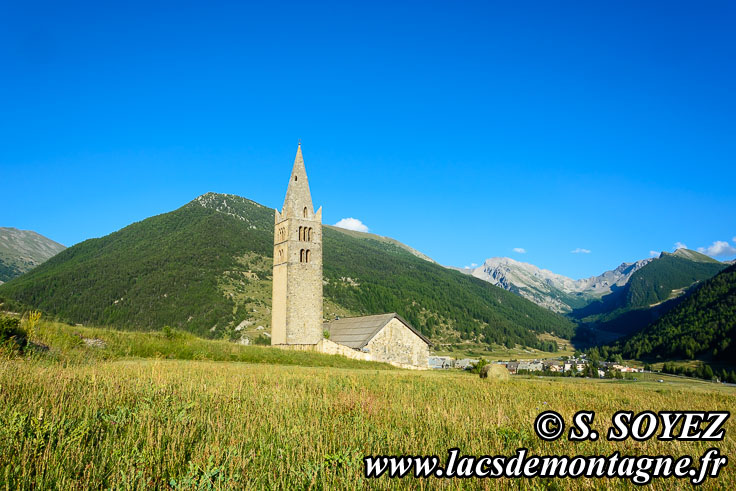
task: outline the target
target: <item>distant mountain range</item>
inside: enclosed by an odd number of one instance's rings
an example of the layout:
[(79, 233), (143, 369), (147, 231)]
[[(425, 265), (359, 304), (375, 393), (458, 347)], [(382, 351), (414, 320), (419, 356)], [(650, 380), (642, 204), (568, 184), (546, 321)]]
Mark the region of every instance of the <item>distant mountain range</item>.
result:
[(613, 346), (612, 351), (622, 353), (624, 357), (655, 361), (677, 359), (699, 359), (712, 364), (717, 368), (719, 365), (736, 366), (736, 264), (733, 264), (712, 278), (700, 283), (688, 297), (654, 323)]
[(609, 293), (572, 312), (570, 316), (582, 324), (577, 333), (579, 341), (585, 340), (589, 343), (597, 343), (636, 332), (651, 324), (687, 298), (694, 290), (700, 282), (710, 279), (728, 266), (705, 255), (686, 249), (679, 249), (672, 253), (664, 252), (631, 275), (628, 282), (624, 286)]
[(505, 257), (494, 257), (486, 260), (481, 266), (474, 268), (453, 268), (518, 294), (544, 307), (559, 313), (568, 313), (575, 309), (583, 306), (591, 301), (625, 285), (633, 274), (653, 259), (645, 259), (632, 263), (623, 263), (615, 269), (590, 278), (575, 280), (529, 264)]
[(33, 231), (21, 230), (16, 228), (0, 227), (0, 284), (8, 281), (32, 269), (65, 249), (64, 246)]
[[(22, 275), (0, 286), (0, 301), (12, 306), (38, 308), (67, 321), (134, 329), (158, 329), (168, 325), (211, 337), (259, 336), (269, 329), (273, 230), (273, 210), (238, 196), (207, 193), (177, 210), (138, 222), (105, 237), (85, 241), (68, 249), (33, 232), (0, 228), (0, 267), (6, 280)], [(632, 335), (656, 322), (698, 290), (699, 285), (729, 266), (697, 252), (685, 249), (622, 265), (595, 277), (576, 280), (510, 258), (496, 257), (473, 269), (444, 268), (420, 252), (391, 238), (324, 226), (325, 318), (396, 311), (436, 342), (447, 345), (467, 342), (544, 347), (539, 334), (550, 333), (562, 338), (573, 338), (578, 346), (599, 344)]]
[[(238, 196), (207, 193), (177, 210), (137, 222), (107, 236), (85, 241), (69, 248), (38, 267), (0, 287), (0, 299), (10, 305), (35, 307), (70, 322), (134, 329), (160, 329), (168, 325), (210, 337), (258, 336), (269, 331), (270, 315), (274, 210)], [(408, 246), (385, 237), (326, 226), (323, 230), (324, 270), (324, 311), (326, 317), (397, 312), (437, 343), (520, 344), (541, 349), (550, 343), (538, 337), (547, 332), (568, 339), (574, 334), (574, 322), (482, 280), (443, 268)]]
[(590, 278), (575, 280), (529, 264), (502, 257), (490, 258), (477, 268), (466, 268), (458, 270), (515, 293), (553, 311), (565, 314), (580, 324), (575, 339), (580, 344), (595, 344), (612, 340), (635, 332), (653, 323), (687, 297), (698, 283), (712, 277), (728, 266), (699, 252), (686, 249), (679, 249), (672, 253), (662, 252), (659, 257), (621, 264), (618, 268)]

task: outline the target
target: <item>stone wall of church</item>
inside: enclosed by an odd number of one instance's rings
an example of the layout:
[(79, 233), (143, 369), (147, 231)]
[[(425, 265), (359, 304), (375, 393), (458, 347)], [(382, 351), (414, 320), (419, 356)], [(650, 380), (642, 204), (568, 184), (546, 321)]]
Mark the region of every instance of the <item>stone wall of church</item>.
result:
[[(287, 266), (285, 261), (278, 263), (275, 262), (273, 272), (272, 297), (272, 319), (271, 334), (272, 344), (286, 344), (286, 316), (287, 294)], [(285, 254), (286, 248), (286, 244), (282, 244), (276, 246), (275, 257)]]
[(372, 360), (385, 362), (400, 366), (409, 366), (419, 368), (428, 368), (429, 346), (398, 319), (394, 318), (366, 345), (367, 351), (371, 356)]
[[(289, 219), (289, 235), (294, 239), (289, 241), (289, 260), (287, 266), (287, 275), (286, 344), (314, 344), (323, 339), (323, 284), (321, 209), (315, 214), (307, 218)], [(311, 237), (299, 241), (299, 227), (311, 230)], [(301, 252), (309, 252), (308, 260), (300, 261)]]
[(302, 344), (278, 345), (277, 347), (284, 349), (298, 351), (306, 351), (317, 352), (330, 355), (339, 355), (358, 360), (372, 361), (370, 354), (355, 350), (346, 346), (338, 344), (328, 339), (323, 338), (317, 344)]
[[(375, 359), (371, 353), (365, 352), (347, 347), (326, 339), (322, 339), (321, 341), (315, 344), (293, 344), (289, 345), (285, 344), (273, 345), (275, 347), (287, 350), (315, 352), (331, 355), (335, 355), (344, 356), (351, 359), (369, 361), (384, 362), (405, 369), (423, 370), (428, 368), (427, 362), (422, 362), (421, 360), (427, 360), (428, 355), (416, 357), (420, 361), (420, 365), (409, 364), (398, 361), (390, 361), (386, 359)], [(396, 360), (402, 359), (406, 360), (411, 357), (397, 357), (389, 356), (389, 358)]]
[[(272, 344), (315, 344), (323, 338), (323, 298), (322, 243), (321, 209), (313, 214), (308, 212), (306, 217), (290, 218), (277, 222), (275, 226), (274, 247), (274, 269), (272, 299)], [(310, 230), (309, 236), (300, 233), (300, 228)]]
[(282, 211), (275, 211), (273, 288), (272, 293), (272, 345), (291, 344), (316, 344), (323, 338), (322, 227), (322, 209), (314, 211), (300, 144), (297, 151)]

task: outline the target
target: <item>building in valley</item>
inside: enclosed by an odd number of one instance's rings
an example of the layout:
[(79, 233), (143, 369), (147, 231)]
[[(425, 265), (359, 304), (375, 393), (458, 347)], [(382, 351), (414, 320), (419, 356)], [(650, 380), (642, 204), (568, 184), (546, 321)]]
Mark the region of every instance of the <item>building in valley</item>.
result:
[(322, 209), (314, 210), (301, 148), (299, 144), (289, 182), (283, 208), (275, 213), (271, 344), (281, 348), (316, 351), (347, 356), (351, 358), (384, 362), (408, 368), (428, 368), (430, 341), (396, 313), (339, 319), (326, 322), (323, 317), (322, 213)]

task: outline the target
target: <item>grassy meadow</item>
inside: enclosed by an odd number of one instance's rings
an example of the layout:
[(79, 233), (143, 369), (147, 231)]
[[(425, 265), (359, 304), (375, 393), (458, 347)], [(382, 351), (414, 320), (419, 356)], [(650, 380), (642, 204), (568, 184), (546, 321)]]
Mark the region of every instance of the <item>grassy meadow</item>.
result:
[(274, 349), (267, 346), (243, 345), (223, 340), (203, 339), (185, 331), (171, 330), (142, 332), (67, 325), (57, 322), (42, 321), (30, 338), (43, 349), (33, 350), (37, 359), (48, 361), (55, 361), (63, 363), (88, 363), (108, 360), (143, 358), (213, 361), (221, 361), (344, 368), (395, 369), (390, 365), (312, 353)]
[(563, 356), (573, 356), (575, 349), (570, 340), (563, 339), (546, 333), (542, 333), (537, 336), (542, 341), (555, 341), (559, 347), (558, 351), (554, 352), (545, 351), (538, 349), (516, 345), (512, 349), (500, 344), (494, 344), (490, 345), (486, 344), (467, 342), (456, 344), (449, 350), (447, 346), (439, 345), (434, 347), (433, 354), (444, 356), (450, 356), (457, 359), (466, 358), (483, 358), (487, 360), (529, 360), (536, 359), (557, 358)]
[[(333, 357), (332, 366), (316, 355), (202, 340), (194, 357), (175, 336), (120, 332), (47, 324), (39, 330), (38, 341), (45, 340), (48, 352), (23, 358), (5, 356), (0, 362), (0, 488), (224, 489), (241, 487), (262, 489), (461, 488), (585, 489), (611, 487), (635, 488), (629, 480), (471, 480), (363, 479), (362, 457), (369, 454), (437, 454), (444, 460), (448, 448), (457, 446), (466, 455), (513, 454), (518, 447), (526, 447), (534, 454), (644, 454), (701, 455), (712, 445), (696, 442), (607, 442), (604, 438), (594, 442), (540, 441), (531, 428), (539, 411), (555, 409), (569, 422), (576, 410), (596, 410), (594, 429), (604, 433), (615, 410), (721, 410), (736, 407), (736, 389), (720, 385), (676, 378), (645, 375), (636, 381), (517, 377), (505, 382), (483, 380), (469, 373), (408, 371)], [(716, 480), (706, 480), (705, 489), (734, 489), (736, 478), (731, 462)], [(726, 439), (715, 444), (726, 457), (735, 455), (734, 421), (726, 423)], [(688, 481), (653, 480), (653, 489), (682, 489), (691, 487)], [(105, 340), (105, 347), (93, 347), (76, 336)]]

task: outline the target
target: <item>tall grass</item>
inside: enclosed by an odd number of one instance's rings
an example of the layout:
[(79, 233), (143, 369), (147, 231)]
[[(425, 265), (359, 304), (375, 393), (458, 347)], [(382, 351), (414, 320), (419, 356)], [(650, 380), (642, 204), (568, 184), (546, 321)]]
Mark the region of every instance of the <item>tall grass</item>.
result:
[[(531, 426), (538, 412), (548, 409), (559, 411), (569, 422), (578, 409), (596, 410), (595, 429), (603, 433), (615, 410), (673, 409), (710, 410), (736, 408), (734, 391), (705, 384), (660, 384), (643, 381), (598, 381), (579, 379), (514, 378), (509, 382), (490, 383), (470, 374), (291, 366), (223, 362), (152, 359), (103, 361), (80, 364), (41, 363), (25, 360), (0, 361), (0, 486), (7, 489), (26, 488), (208, 489), (217, 488), (295, 489), (420, 488), (576, 488), (636, 487), (628, 481), (555, 480), (507, 481), (381, 479), (369, 482), (362, 478), (362, 456), (370, 454), (445, 454), (448, 448), (457, 446), (465, 454), (512, 454), (520, 446), (540, 454), (664, 454), (700, 456), (711, 445), (697, 442), (608, 442), (604, 439), (574, 444), (565, 441), (543, 442), (536, 437)], [(705, 488), (734, 489), (736, 481), (731, 463), (716, 480), (706, 482)], [(735, 456), (734, 421), (726, 423), (726, 440), (715, 443), (722, 455)], [(653, 489), (683, 489), (691, 486), (685, 481), (659, 480), (652, 484)]]
[(307, 352), (284, 350), (261, 346), (247, 346), (225, 341), (203, 339), (183, 331), (167, 329), (163, 331), (144, 332), (73, 326), (61, 323), (42, 321), (31, 340), (37, 345), (36, 352), (41, 351), (41, 359), (60, 361), (66, 363), (90, 362), (126, 358), (149, 358), (212, 361), (228, 361), (285, 365), (316, 366), (343, 368), (392, 369), (391, 365)]

